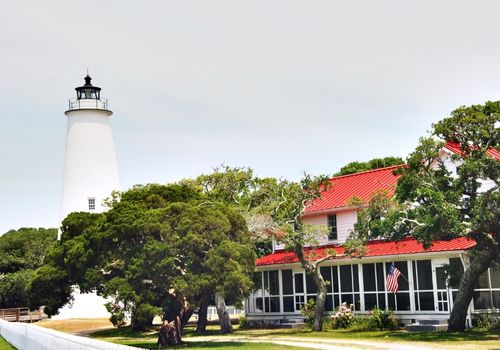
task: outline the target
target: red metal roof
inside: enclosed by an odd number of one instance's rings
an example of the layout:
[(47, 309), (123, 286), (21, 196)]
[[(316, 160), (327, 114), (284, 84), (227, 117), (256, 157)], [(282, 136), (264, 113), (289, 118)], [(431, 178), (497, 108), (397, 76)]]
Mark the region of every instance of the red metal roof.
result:
[[(462, 151), (459, 143), (451, 142), (447, 142), (444, 147), (455, 154), (462, 155)], [(495, 149), (496, 148), (490, 148), (487, 152), (488, 155), (497, 160), (500, 160), (500, 151)]]
[[(425, 250), (422, 244), (415, 239), (411, 238), (406, 238), (399, 241), (384, 241), (382, 240), (369, 242), (367, 245), (367, 254), (363, 257), (377, 257), (410, 254), (453, 251), (467, 250), (475, 246), (476, 242), (465, 237), (461, 237), (446, 241), (435, 241), (429, 249)], [(297, 263), (298, 259), (294, 252), (288, 251), (278, 251), (274, 253), (257, 259), (256, 266), (262, 266), (280, 264)], [(317, 248), (313, 250), (306, 249), (304, 254), (313, 261), (325, 256), (327, 249), (335, 249), (338, 258), (348, 258), (344, 255), (344, 248), (340, 245), (330, 245)]]
[(312, 205), (306, 208), (305, 215), (309, 213), (330, 209), (338, 208), (347, 206), (350, 199), (355, 196), (360, 198), (367, 203), (375, 193), (380, 190), (388, 191), (388, 195), (392, 195), (395, 190), (399, 176), (393, 174), (394, 170), (403, 165), (397, 165), (358, 173), (335, 177), (329, 180), (332, 185), (323, 193), (321, 198), (316, 200)]

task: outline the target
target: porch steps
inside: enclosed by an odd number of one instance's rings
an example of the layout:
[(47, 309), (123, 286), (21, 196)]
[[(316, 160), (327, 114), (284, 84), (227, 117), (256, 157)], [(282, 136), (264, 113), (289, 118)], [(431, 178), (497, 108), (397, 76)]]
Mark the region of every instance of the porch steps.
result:
[(278, 324), (274, 324), (275, 329), (276, 328), (304, 328), (308, 325), (305, 323), (305, 319), (301, 318), (286, 318), (279, 320)]
[(422, 331), (430, 332), (447, 331), (448, 327), (448, 325), (447, 320), (436, 319), (432, 320), (417, 320), (417, 322), (409, 325), (405, 326), (406, 331), (417, 332), (424, 332)]

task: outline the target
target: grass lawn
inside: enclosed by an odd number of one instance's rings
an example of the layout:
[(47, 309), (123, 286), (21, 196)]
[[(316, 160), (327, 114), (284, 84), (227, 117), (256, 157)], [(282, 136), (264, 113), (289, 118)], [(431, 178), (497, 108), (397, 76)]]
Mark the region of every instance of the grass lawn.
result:
[[(234, 334), (222, 336), (228, 340), (222, 343), (216, 342), (197, 342), (191, 345), (188, 341), (200, 336), (220, 336), (217, 326), (208, 326), (206, 334), (198, 334), (192, 326), (187, 326), (182, 337), (187, 341), (179, 349), (200, 349), (204, 348), (221, 349), (288, 349), (288, 347), (281, 345), (250, 343), (243, 344), (231, 341), (231, 337), (248, 337), (254, 340), (260, 339), (264, 342), (270, 338), (296, 337), (330, 339), (341, 339), (363, 341), (398, 342), (408, 342), (412, 343), (423, 342), (429, 345), (443, 345), (455, 347), (467, 347), (471, 349), (500, 349), (500, 334), (492, 332), (478, 332), (470, 331), (463, 333), (431, 332), (421, 332), (417, 333), (401, 331), (371, 331), (349, 330), (331, 330), (320, 332), (313, 332), (307, 329), (265, 329), (239, 330), (236, 325)], [(90, 335), (103, 340), (118, 343), (147, 348), (155, 348), (157, 333), (156, 329), (146, 332), (134, 332), (128, 328), (103, 330), (95, 332)], [(294, 346), (292, 349), (301, 349)]]
[[(496, 332), (481, 332), (472, 330), (462, 333), (434, 332), (417, 332), (395, 331), (381, 331), (347, 330), (328, 330), (321, 332), (314, 332), (308, 329), (255, 329), (245, 330), (241, 329), (233, 334), (241, 336), (262, 337), (311, 337), (316, 338), (370, 340), (393, 341), (401, 341), (438, 342), (449, 342), (447, 343), (470, 341), (499, 341), (499, 349), (500, 347), (500, 333)], [(212, 334), (217, 334), (217, 329), (208, 331)]]
[[(329, 339), (377, 342), (398, 342), (418, 345), (419, 341), (421, 344), (444, 346), (449, 348), (486, 349), (500, 349), (500, 333), (488, 332), (468, 331), (464, 333), (430, 332), (380, 331), (346, 330), (329, 330), (321, 332), (313, 332), (307, 329), (239, 329), (235, 325), (235, 333), (221, 337), (218, 326), (208, 326), (205, 334), (196, 333), (194, 326), (187, 326), (182, 337), (186, 340), (178, 349), (201, 349), (252, 350), (268, 349), (275, 350), (299, 350), (303, 348), (265, 343), (270, 338), (285, 338), (283, 337)], [(101, 329), (112, 325), (105, 319), (73, 319), (75, 320), (47, 321), (36, 323), (41, 326), (65, 332), (87, 335), (110, 342), (152, 349), (157, 349), (156, 342), (158, 334), (158, 326), (146, 332), (136, 332), (127, 327), (119, 329), (114, 328)], [(243, 337), (262, 341), (263, 343), (244, 343), (238, 342), (231, 337)], [(205, 338), (201, 341), (191, 342), (200, 336), (217, 336), (219, 341), (211, 341)]]
[[(97, 331), (90, 334), (92, 337), (110, 342), (126, 345), (135, 346), (148, 349), (158, 349), (156, 343), (158, 335), (158, 331), (154, 329), (148, 332), (141, 332), (133, 331), (128, 328)], [(212, 349), (237, 350), (262, 350), (266, 349), (273, 350), (304, 350), (306, 348), (277, 345), (263, 342), (261, 343), (245, 343), (236, 341), (232, 341), (230, 337), (227, 337), (227, 341), (200, 341), (192, 342), (186, 341), (181, 345), (174, 348), (177, 349), (187, 349), (191, 350)], [(196, 337), (193, 326), (184, 336), (191, 339)], [(213, 334), (221, 335), (214, 329), (206, 335)]]
[(10, 350), (14, 349), (15, 350), (15, 348), (8, 343), (1, 337), (0, 338), (0, 350)]

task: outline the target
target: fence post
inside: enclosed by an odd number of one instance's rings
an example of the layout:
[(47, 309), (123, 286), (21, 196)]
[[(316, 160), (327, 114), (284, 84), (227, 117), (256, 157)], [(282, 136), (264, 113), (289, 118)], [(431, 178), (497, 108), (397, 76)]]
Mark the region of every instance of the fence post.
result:
[(19, 322), (20, 320), (20, 310), (18, 307), (16, 310), (16, 322)]

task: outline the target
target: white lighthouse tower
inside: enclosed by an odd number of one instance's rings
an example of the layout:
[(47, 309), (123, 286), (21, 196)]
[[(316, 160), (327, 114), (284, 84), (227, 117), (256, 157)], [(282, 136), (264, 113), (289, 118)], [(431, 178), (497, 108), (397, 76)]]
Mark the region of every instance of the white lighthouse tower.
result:
[[(67, 126), (63, 181), (60, 214), (61, 221), (69, 214), (73, 212), (93, 212), (97, 213), (106, 210), (102, 202), (106, 198), (110, 197), (112, 191), (119, 190), (119, 183), (115, 150), (109, 118), (113, 113), (109, 110), (107, 100), (100, 97), (100, 88), (91, 84), (91, 78), (88, 74), (85, 78), (85, 85), (76, 88), (76, 99), (69, 99), (69, 108), (65, 113), (68, 121)], [(76, 289), (73, 294), (74, 302), (62, 308), (54, 319), (84, 318), (110, 317), (104, 305), (108, 301), (94, 293), (81, 294)]]
[(119, 182), (116, 157), (111, 128), (109, 121), (112, 112), (108, 108), (108, 102), (100, 96), (101, 88), (91, 85), (91, 78), (88, 74), (85, 78), (85, 85), (76, 88), (76, 99), (70, 99), (69, 108), (65, 113), (68, 121), (67, 127), (62, 194), (60, 214), (61, 221), (71, 212), (101, 212), (105, 210), (102, 201), (110, 196), (113, 190), (119, 190)]

